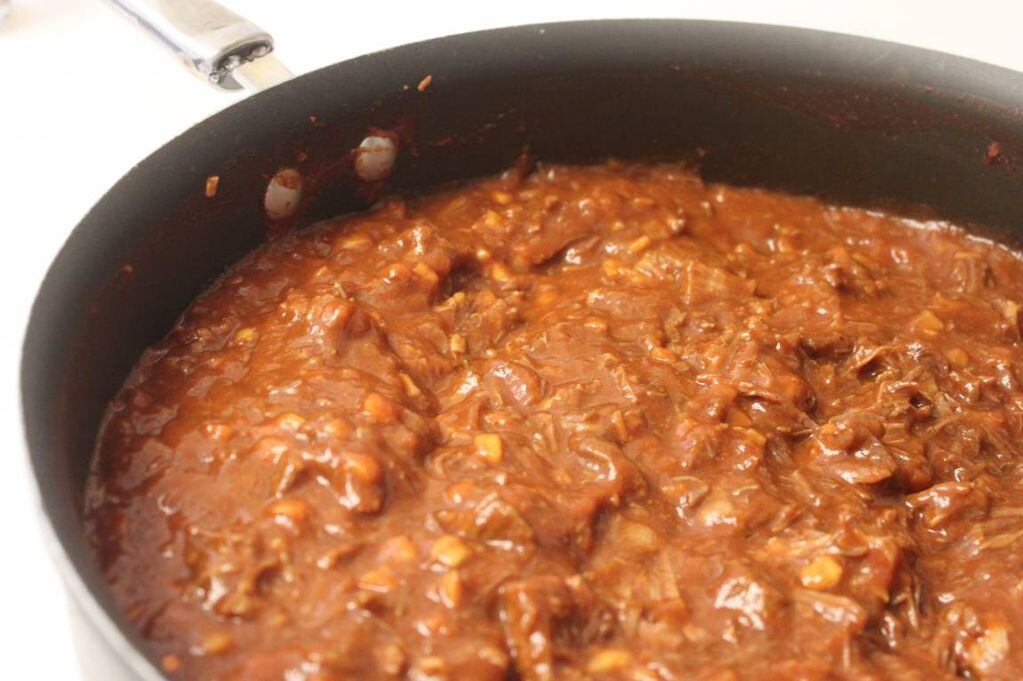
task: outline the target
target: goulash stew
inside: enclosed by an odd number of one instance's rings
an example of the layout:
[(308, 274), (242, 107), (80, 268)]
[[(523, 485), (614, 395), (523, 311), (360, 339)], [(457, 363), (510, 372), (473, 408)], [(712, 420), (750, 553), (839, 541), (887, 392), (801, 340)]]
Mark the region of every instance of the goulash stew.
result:
[(681, 166), (610, 164), (592, 167), (541, 166), (526, 177), (515, 172), (289, 233), (246, 257), (195, 302), (164, 340), (146, 352), (108, 411), (87, 493), (89, 531), (115, 600), (168, 677), (187, 680), (338, 681), (350, 679), (475, 680), (1017, 679), (1023, 677), (1023, 351), (1021, 343), (1022, 260), (1012, 251), (942, 223), (923, 223), (762, 191), (707, 184)]

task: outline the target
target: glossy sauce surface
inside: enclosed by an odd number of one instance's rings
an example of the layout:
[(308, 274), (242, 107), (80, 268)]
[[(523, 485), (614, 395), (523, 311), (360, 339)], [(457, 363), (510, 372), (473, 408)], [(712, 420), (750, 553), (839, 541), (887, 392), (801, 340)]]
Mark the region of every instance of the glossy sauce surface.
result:
[(115, 600), (148, 641), (150, 653), (172, 678), (319, 681), (350, 679), (847, 679), (1021, 678), (1023, 672), (1023, 400), (1019, 304), (1023, 299), (1023, 262), (1012, 252), (940, 224), (925, 225), (768, 192), (707, 185), (678, 166), (543, 167), (524, 179), (514, 173), (308, 228), (278, 239), (240, 262), (190, 308), (166, 339), (147, 352), (110, 408), (87, 493), (89, 528)]

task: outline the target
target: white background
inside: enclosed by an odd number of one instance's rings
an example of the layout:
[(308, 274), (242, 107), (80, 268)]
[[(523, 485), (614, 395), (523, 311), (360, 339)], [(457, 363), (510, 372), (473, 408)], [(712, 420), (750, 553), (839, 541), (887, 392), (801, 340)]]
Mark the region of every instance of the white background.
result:
[[(100, 0), (14, 0), (13, 13), (0, 31), (0, 408), (0, 642), (0, 674), (9, 679), (78, 679), (62, 590), (41, 541), (34, 490), (27, 471), (17, 398), (17, 364), (25, 321), (38, 282), (71, 228), (103, 192), (136, 162), (186, 128), (237, 100), (238, 96), (220, 93), (187, 75), (181, 66)], [(298, 74), (359, 54), (424, 38), (482, 28), (554, 20), (625, 16), (715, 18), (813, 27), (888, 39), (960, 54), (1023, 71), (1023, 4), (1018, 0), (926, 1), (860, 0), (855, 2), (762, 0), (571, 2), (563, 0), (455, 3), (446, 1), (403, 3), (296, 0), (226, 0), (231, 7), (275, 34), (279, 56)]]

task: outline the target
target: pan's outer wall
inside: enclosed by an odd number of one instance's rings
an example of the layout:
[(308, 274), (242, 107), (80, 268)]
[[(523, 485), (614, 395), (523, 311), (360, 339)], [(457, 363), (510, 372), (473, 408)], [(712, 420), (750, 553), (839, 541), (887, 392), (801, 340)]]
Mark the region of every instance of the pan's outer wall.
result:
[[(391, 188), (412, 191), (497, 171), (512, 164), (525, 146), (541, 161), (590, 162), (613, 156), (629, 159), (698, 159), (706, 178), (804, 193), (860, 205), (925, 205), (942, 216), (1010, 235), (1023, 234), (1023, 178), (1012, 162), (1023, 157), (1023, 75), (931, 51), (816, 31), (717, 22), (640, 20), (553, 24), (480, 32), (415, 44), (330, 66), (243, 101), (186, 132), (128, 172), (78, 225), (50, 269), (34, 306), (24, 346), (22, 373), (23, 412), (31, 458), (59, 561), (85, 621), (95, 673), (106, 679), (157, 679), (160, 674), (136, 652), (134, 635), (112, 612), (101, 578), (82, 533), (82, 487), (101, 415), (142, 350), (165, 334), (190, 301), (230, 264), (263, 240), (265, 225), (259, 202), (268, 177), (280, 166), (297, 166), (320, 187), (303, 216), (306, 221), (365, 207), (343, 159), (371, 127), (397, 128), (405, 140)], [(208, 175), (220, 175), (219, 193), (209, 200), (202, 193)], [(428, 73), (434, 79), (422, 94), (414, 86)], [(990, 142), (999, 143), (1000, 156), (987, 159)]]

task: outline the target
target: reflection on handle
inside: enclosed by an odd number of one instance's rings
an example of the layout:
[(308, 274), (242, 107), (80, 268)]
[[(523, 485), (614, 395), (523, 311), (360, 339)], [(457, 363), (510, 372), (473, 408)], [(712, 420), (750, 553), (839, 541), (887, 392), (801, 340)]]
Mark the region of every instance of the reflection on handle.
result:
[(222, 89), (231, 90), (245, 88), (251, 91), (258, 91), (289, 79), (292, 74), (271, 54), (274, 39), (266, 31), (211, 0), (110, 0), (117, 6), (184, 60), (198, 75)]

